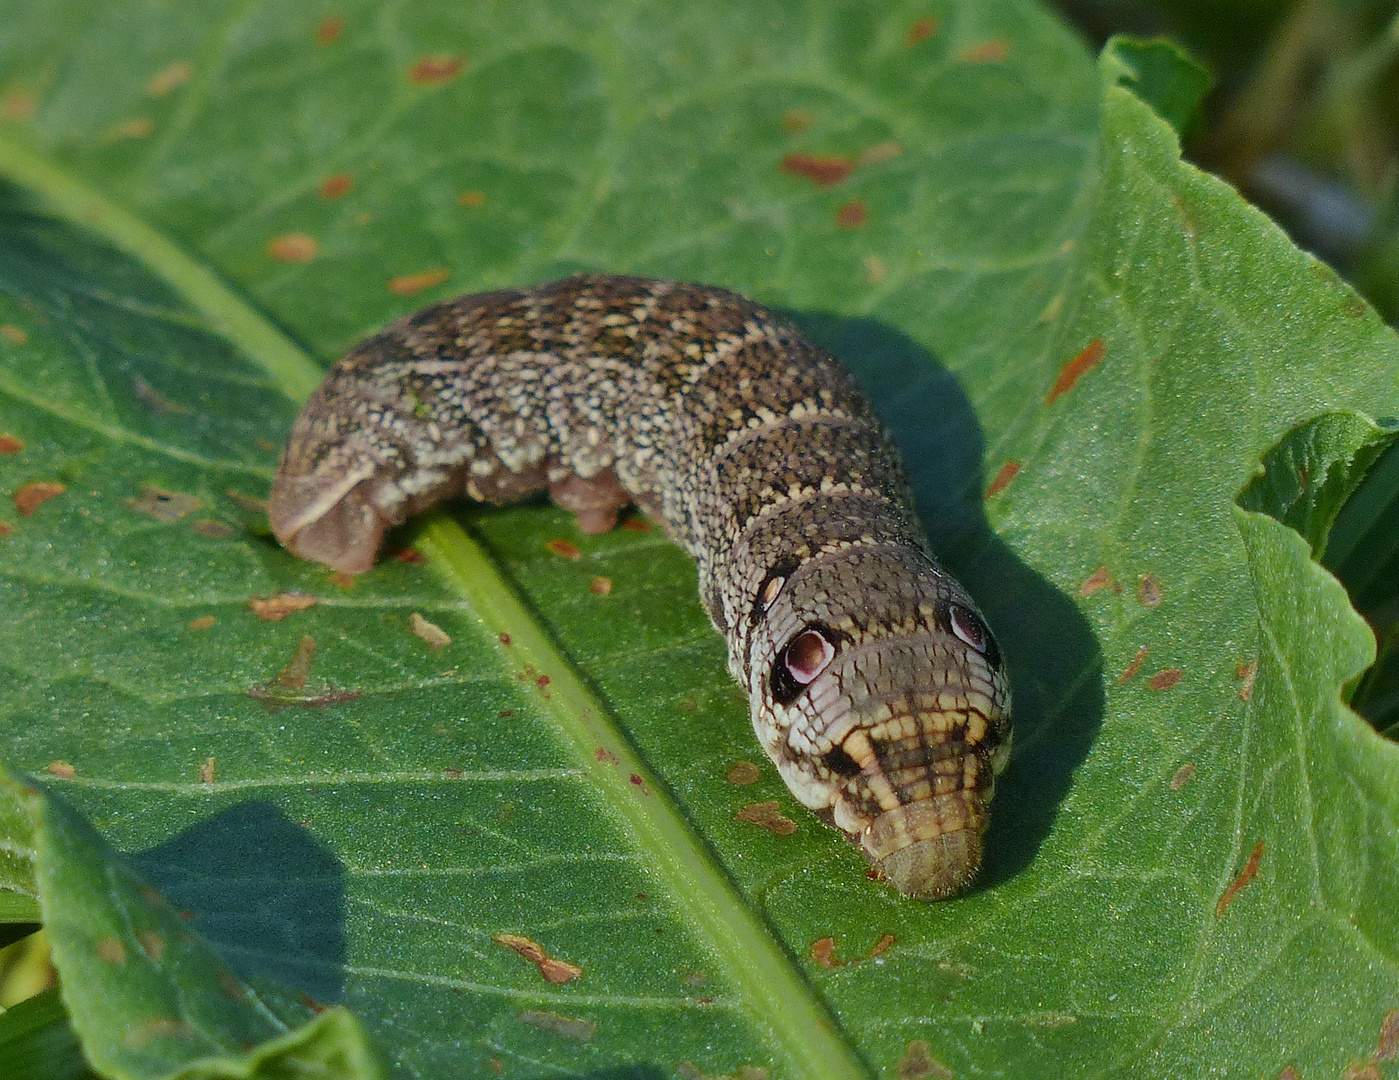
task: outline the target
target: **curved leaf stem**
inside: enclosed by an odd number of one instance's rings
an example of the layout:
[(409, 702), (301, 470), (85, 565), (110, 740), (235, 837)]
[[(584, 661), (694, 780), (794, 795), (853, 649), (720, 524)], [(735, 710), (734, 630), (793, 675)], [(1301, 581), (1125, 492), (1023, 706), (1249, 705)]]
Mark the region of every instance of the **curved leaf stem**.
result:
[(470, 603), (488, 633), (509, 635), (509, 659), (541, 686), (540, 707), (553, 718), (567, 748), (603, 794), (642, 852), (650, 857), (649, 867), (739, 986), (750, 1014), (787, 1055), (792, 1070), (784, 1075), (824, 1080), (868, 1077), (868, 1071), (840, 1033), (833, 1018), (757, 914), (747, 906), (666, 789), (658, 784), (619, 725), (504, 577), (477, 537), (443, 512), (427, 516), (414, 542)]
[(62, 218), (87, 226), (119, 249), (148, 266), (207, 318), (211, 328), (239, 346), (246, 354), (262, 365), (291, 397), (303, 401), (320, 382), (323, 372), (296, 343), (271, 323), (217, 273), (128, 210), (112, 202), (13, 135), (0, 130), (0, 175), (39, 196), (47, 210)]

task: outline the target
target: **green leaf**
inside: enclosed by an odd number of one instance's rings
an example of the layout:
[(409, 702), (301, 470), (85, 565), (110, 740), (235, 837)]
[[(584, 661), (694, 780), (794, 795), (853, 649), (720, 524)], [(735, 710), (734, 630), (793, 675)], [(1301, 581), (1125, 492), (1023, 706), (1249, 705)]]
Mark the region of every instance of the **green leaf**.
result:
[(1375, 463), (1395, 441), (1396, 431), (1375, 425), (1369, 418), (1351, 413), (1325, 413), (1296, 428), (1265, 454), (1260, 472), (1240, 494), (1238, 501), (1241, 508), (1267, 513), (1310, 540), (1313, 558), (1319, 561), (1325, 553), (1332, 529), (1344, 504), (1355, 493)]
[(1112, 39), (1104, 52), (1101, 62), (1104, 77), (1135, 94), (1173, 127), (1178, 135), (1186, 134), (1204, 97), (1210, 89), (1213, 80), (1209, 71), (1174, 44), (1165, 40), (1146, 41), (1120, 36)]
[(78, 1039), (70, 1024), (57, 989), (53, 988), (26, 1000), (0, 1014), (0, 1075), (28, 1080), (93, 1080), (94, 1076), (84, 1059)]
[[(1372, 646), (1341, 590), (1307, 554), (1387, 434), (1366, 418), (1398, 415), (1399, 344), (1361, 300), (1222, 184), (1181, 163), (1174, 131), (1133, 90), (1180, 118), (1186, 82), (1160, 45), (1111, 44), (1099, 71), (1051, 17), (1028, 2), (783, 5), (356, 5), (330, 10), (73, 3), (1, 7), (0, 85), (34, 113), (0, 139), (0, 172), (26, 188), (1, 207), (0, 362), (0, 428), (24, 447), (0, 458), (0, 490), (63, 483), (0, 543), (0, 718), (12, 761), (42, 774), (181, 909), (233, 973), (271, 999), (346, 1005), (405, 1075), (733, 1075), (1197, 1075), (1335, 1075), (1369, 1056), (1399, 993), (1399, 944), (1394, 939), (1396, 750), (1340, 703)], [(246, 497), (265, 494), (279, 441), (314, 372), (281, 325), (324, 364), (361, 334), (439, 294), (544, 279), (583, 267), (717, 281), (786, 309), (854, 367), (896, 434), (934, 542), (991, 615), (1015, 680), (1017, 751), (997, 798), (983, 884), (958, 901), (919, 905), (867, 880), (859, 854), (795, 805), (766, 763), (748, 787), (726, 780), (735, 761), (760, 759), (716, 637), (695, 602), (693, 563), (653, 532), (584, 537), (549, 507), (456, 508), (399, 537), (428, 561), (388, 560), (350, 585), (273, 546)], [(798, 827), (784, 837), (734, 818), (741, 807), (772, 799)], [(507, 943), (525, 937), (582, 975), (554, 984)], [(848, 157), (850, 176), (823, 187), (789, 157)], [(318, 602), (265, 622), (247, 601), (296, 591)], [(1281, 469), (1301, 459), (1324, 464), (1325, 484), (1288, 489)], [(93, 989), (97, 975), (55, 950), (66, 994)], [(412, 633), (414, 613), (453, 638), (437, 651)], [(40, 875), (44, 909), (82, 891)], [(556, 537), (579, 547), (576, 561), (545, 548)]]
[[(102, 1075), (125, 1078), (266, 1078), (312, 1074), (356, 1080), (373, 1080), (380, 1075), (357, 1022), (342, 1008), (317, 1011), (305, 1003), (281, 1001), (262, 995), (237, 978), (185, 923), (185, 919), (61, 800), (34, 787), (0, 776), (0, 782), (24, 803), (33, 823), (34, 859), (44, 921), (72, 1025), (93, 1067)], [(36, 1038), (54, 1050), (43, 1058), (52, 1067), (63, 1053), (65, 1026), (49, 1015), (42, 1026), (9, 1025), (21, 1051), (36, 1052)]]

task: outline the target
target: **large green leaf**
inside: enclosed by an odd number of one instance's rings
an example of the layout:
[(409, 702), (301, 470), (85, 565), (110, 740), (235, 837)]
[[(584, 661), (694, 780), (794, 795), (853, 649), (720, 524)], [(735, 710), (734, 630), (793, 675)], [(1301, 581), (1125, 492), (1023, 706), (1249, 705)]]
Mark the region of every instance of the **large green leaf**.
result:
[[(349, 1007), (405, 1075), (709, 1075), (761, 1068), (775, 1076), (1064, 1075), (1334, 1074), (1371, 1056), (1399, 992), (1399, 946), (1388, 910), (1399, 880), (1397, 751), (1340, 703), (1374, 646), (1341, 591), (1307, 554), (1389, 432), (1364, 418), (1397, 414), (1399, 345), (1361, 301), (1220, 183), (1181, 164), (1174, 134), (1136, 91), (1182, 117), (1199, 86), (1164, 49), (1127, 43), (1093, 63), (1051, 19), (1028, 3), (739, 5), (524, 4), (306, 7), (0, 4), (0, 94), (17, 122), (0, 139), (0, 170), (14, 181), (0, 224), (0, 430), (24, 446), (0, 458), (0, 488), (63, 484), (0, 542), (0, 720), (8, 760), (59, 787), (245, 981)], [(857, 852), (794, 805), (766, 763), (752, 786), (729, 782), (734, 762), (760, 760), (683, 554), (651, 532), (584, 538), (552, 508), (466, 509), (403, 536), (427, 561), (390, 560), (351, 584), (289, 558), (271, 543), (246, 497), (265, 494), (278, 442), (314, 370), (259, 309), (326, 363), (359, 335), (431, 297), (586, 268), (714, 280), (784, 308), (853, 365), (897, 434), (934, 540), (992, 617), (1014, 674), (1018, 747), (997, 800), (983, 885), (959, 901), (920, 905), (867, 880)], [(318, 601), (275, 622), (257, 618), (247, 600), (296, 590)], [(733, 815), (770, 799), (798, 828), (777, 836)], [(1300, 460), (1329, 484), (1306, 499), (1277, 471)], [(57, 956), (79, 1035), (84, 970)], [(416, 614), (453, 638), (436, 649), (413, 632)], [(21, 859), (4, 880), (33, 892)], [(8, 816), (19, 849), (32, 825)]]

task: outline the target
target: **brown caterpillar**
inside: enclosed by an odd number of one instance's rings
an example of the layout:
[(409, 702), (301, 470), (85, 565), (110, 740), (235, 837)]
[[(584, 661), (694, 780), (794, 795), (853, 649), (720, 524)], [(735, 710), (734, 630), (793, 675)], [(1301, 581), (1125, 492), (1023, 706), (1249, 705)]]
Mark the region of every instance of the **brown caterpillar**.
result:
[(742, 296), (715, 287), (590, 274), (527, 289), (471, 295), (424, 308), (363, 342), (332, 368), (293, 426), (272, 488), (270, 516), (277, 537), (295, 554), (353, 573), (370, 568), (386, 528), (446, 497), (508, 502), (547, 488), (555, 502), (574, 511), (584, 532), (608, 531), (622, 508), (633, 501), (698, 560), (700, 597), (728, 646), (730, 672), (749, 692), (753, 729), (795, 797), (846, 833), (899, 891), (921, 898), (945, 897), (964, 887), (978, 870), (994, 783), (1010, 745), (1009, 689), (995, 641), (965, 590), (934, 562), (914, 513), (896, 452), (849, 372), (790, 325)]

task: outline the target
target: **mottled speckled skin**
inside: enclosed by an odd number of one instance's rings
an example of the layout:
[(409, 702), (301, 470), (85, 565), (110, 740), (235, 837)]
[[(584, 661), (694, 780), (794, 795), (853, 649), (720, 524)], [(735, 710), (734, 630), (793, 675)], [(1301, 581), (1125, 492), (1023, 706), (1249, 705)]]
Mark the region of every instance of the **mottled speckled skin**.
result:
[(934, 562), (913, 512), (898, 457), (848, 371), (787, 323), (742, 296), (713, 287), (625, 277), (579, 276), (533, 288), (468, 296), (424, 308), (362, 343), (334, 366), (293, 427), (270, 498), (272, 527), (290, 551), (349, 572), (369, 569), (387, 527), (443, 498), (463, 496), (505, 503), (546, 487), (590, 532), (610, 529), (620, 508), (633, 500), (698, 560), (701, 599), (728, 644), (730, 671), (749, 692), (754, 730), (796, 798), (850, 835), (898, 889), (919, 897), (949, 896), (977, 872), (994, 780), (1010, 746), (1009, 692), (996, 645), (963, 588)]

